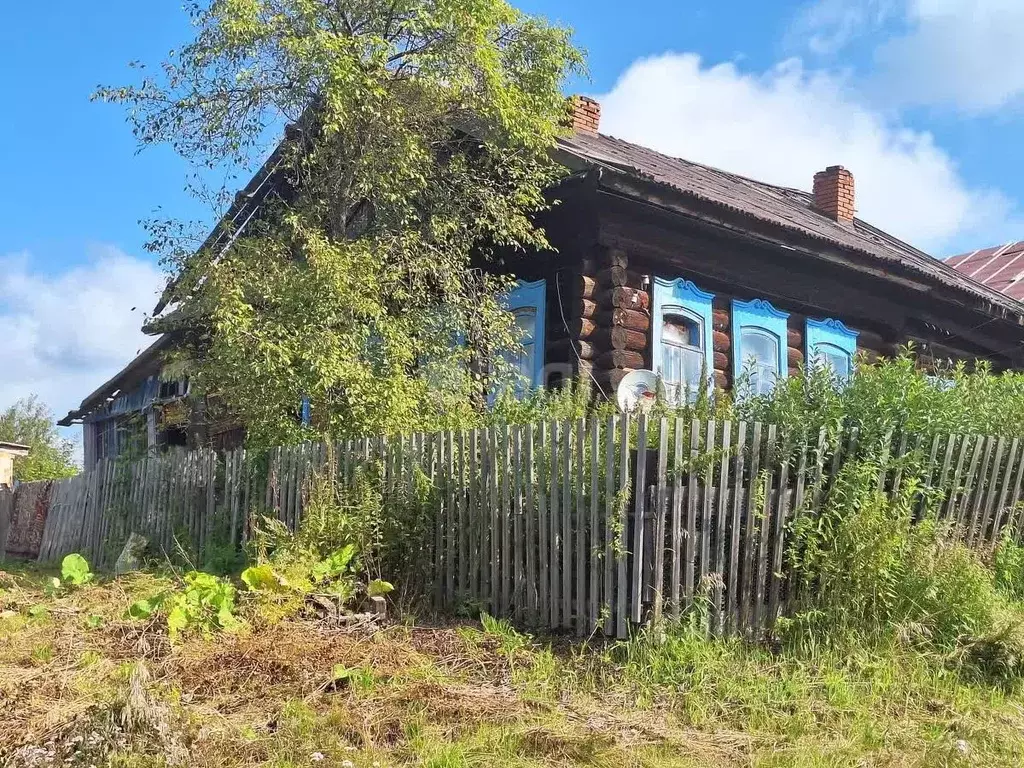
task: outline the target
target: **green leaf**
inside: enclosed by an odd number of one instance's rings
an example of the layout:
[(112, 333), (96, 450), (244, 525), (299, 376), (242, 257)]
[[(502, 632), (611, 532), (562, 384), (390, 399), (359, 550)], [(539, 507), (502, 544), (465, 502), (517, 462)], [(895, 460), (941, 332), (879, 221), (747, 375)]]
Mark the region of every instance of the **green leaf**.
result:
[(168, 633), (171, 640), (174, 641), (182, 630), (185, 630), (189, 625), (189, 617), (184, 607), (180, 604), (176, 604), (169, 613), (167, 619)]
[(389, 582), (379, 579), (375, 579), (370, 582), (367, 588), (367, 595), (372, 598), (377, 597), (383, 597), (394, 590), (394, 585)]
[(244, 570), (240, 577), (250, 591), (256, 591), (281, 592), (286, 591), (289, 586), (286, 579), (275, 572), (269, 563), (257, 566), (252, 566)]
[(151, 617), (155, 609), (150, 600), (144, 599), (140, 599), (129, 606), (127, 614), (130, 618), (140, 620), (147, 619)]
[(91, 614), (86, 617), (85, 623), (87, 628), (92, 629), (97, 629), (103, 625), (104, 621), (103, 617), (95, 614)]
[(137, 620), (144, 620), (149, 618), (158, 611), (168, 596), (168, 592), (164, 592), (145, 599), (141, 599), (136, 601), (130, 605), (126, 613), (129, 618)]
[(335, 664), (332, 668), (332, 681), (335, 683), (343, 682), (349, 680), (353, 674), (353, 670), (342, 664)]
[(315, 581), (337, 578), (347, 573), (352, 565), (356, 552), (355, 544), (349, 544), (341, 549), (334, 552), (326, 559), (315, 564), (312, 569), (312, 575)]
[(62, 562), (61, 574), (64, 581), (76, 586), (80, 586), (89, 582), (94, 578), (86, 559), (81, 555), (77, 553), (73, 553), (66, 556)]
[(39, 604), (31, 606), (28, 610), (28, 615), (33, 618), (46, 618), (49, 614), (49, 609), (44, 605)]

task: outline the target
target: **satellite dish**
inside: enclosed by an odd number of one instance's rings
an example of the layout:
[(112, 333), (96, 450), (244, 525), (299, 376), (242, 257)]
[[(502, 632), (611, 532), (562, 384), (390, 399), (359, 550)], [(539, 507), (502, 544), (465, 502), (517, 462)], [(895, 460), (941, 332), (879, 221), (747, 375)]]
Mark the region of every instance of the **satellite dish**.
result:
[(632, 412), (637, 411), (645, 414), (650, 413), (657, 401), (658, 391), (658, 377), (653, 371), (640, 369), (632, 371), (623, 378), (617, 388), (616, 398), (619, 409), (625, 412)]

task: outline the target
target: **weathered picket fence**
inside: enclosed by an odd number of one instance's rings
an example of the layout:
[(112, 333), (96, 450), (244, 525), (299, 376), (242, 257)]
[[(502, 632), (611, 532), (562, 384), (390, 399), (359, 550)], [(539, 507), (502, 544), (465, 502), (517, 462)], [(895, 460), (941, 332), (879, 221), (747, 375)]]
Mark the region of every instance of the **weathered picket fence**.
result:
[(261, 516), (273, 516), (295, 529), (303, 522), (313, 478), (329, 473), (344, 490), (369, 481), (380, 492), (385, 511), (420, 505), (420, 545), (410, 551), (410, 571), (424, 575), (423, 591), (440, 610), (471, 606), (536, 627), (621, 636), (651, 617), (678, 616), (698, 605), (714, 632), (744, 633), (772, 627), (793, 591), (786, 577), (793, 520), (820, 511), (846, 462), (869, 448), (882, 457), (877, 488), (891, 490), (913, 475), (921, 504), (941, 490), (940, 515), (972, 546), (989, 546), (1007, 529), (1020, 536), (1024, 446), (1023, 439), (964, 435), (932, 436), (899, 435), (860, 439), (857, 431), (794, 437), (774, 425), (619, 416), (469, 430), (291, 446), (256, 455), (241, 449), (227, 452), (173, 452), (130, 463), (111, 461), (73, 479), (53, 483), (38, 559), (49, 562), (77, 550), (102, 567), (111, 565), (132, 531), (145, 535), (153, 548), (199, 567), (244, 545)]

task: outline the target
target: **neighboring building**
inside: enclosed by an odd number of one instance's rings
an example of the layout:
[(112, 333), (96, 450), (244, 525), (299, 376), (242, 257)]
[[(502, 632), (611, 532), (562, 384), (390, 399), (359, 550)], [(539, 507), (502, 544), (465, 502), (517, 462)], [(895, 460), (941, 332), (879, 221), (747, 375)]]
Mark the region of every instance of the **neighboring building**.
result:
[(946, 263), (971, 279), (983, 285), (1017, 300), (1024, 300), (1024, 241), (1016, 241), (958, 255), (947, 259)]
[(27, 456), (30, 451), (29, 446), (8, 442), (0, 441), (0, 487), (14, 488), (14, 462), (15, 458)]
[(138, 454), (166, 445), (186, 445), (189, 441), (190, 418), (184, 410), (184, 420), (175, 418), (175, 408), (187, 395), (187, 381), (163, 381), (161, 375), (164, 364), (164, 354), (173, 347), (174, 337), (165, 333), (117, 374), (84, 399), (79, 407), (58, 422), (62, 427), (81, 422), (83, 429), (83, 466), (88, 469), (101, 459), (129, 454)]
[[(491, 268), (514, 274), (522, 281), (509, 303), (528, 339), (519, 367), (534, 384), (550, 386), (577, 375), (588, 376), (608, 396), (628, 371), (648, 367), (662, 374), (671, 397), (692, 393), (706, 370), (719, 388), (732, 388), (740, 372), (753, 390), (764, 392), (811, 360), (830, 365), (843, 376), (851, 372), (856, 354), (887, 355), (909, 340), (916, 343), (926, 366), (941, 360), (989, 359), (996, 369), (1024, 368), (1024, 304), (856, 218), (853, 174), (834, 165), (813, 176), (812, 193), (776, 186), (662, 154), (599, 133), (600, 106), (590, 99), (575, 100), (573, 135), (561, 141), (555, 155), (572, 173), (551, 193), (562, 202), (540, 219), (556, 252), (509, 255)], [(235, 233), (254, 217), (274, 183), (274, 156), (231, 206), (223, 233)], [(113, 414), (109, 398), (127, 386), (123, 371), (62, 423), (79, 419), (99, 430)], [(147, 351), (135, 365), (134, 387), (159, 356)], [(213, 233), (210, 243), (233, 235)]]

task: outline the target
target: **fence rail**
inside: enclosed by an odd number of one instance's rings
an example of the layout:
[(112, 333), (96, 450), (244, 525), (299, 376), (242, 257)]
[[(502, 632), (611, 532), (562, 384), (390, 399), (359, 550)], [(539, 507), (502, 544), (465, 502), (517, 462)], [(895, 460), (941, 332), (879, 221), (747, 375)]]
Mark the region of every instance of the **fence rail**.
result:
[(13, 533), (47, 500), (38, 558), (49, 562), (77, 550), (102, 567), (112, 565), (130, 532), (140, 533), (160, 552), (199, 565), (240, 550), (262, 515), (271, 515), (296, 530), (306, 514), (312, 479), (330, 473), (344, 490), (371, 481), (382, 497), (385, 513), (418, 504), (418, 545), (404, 553), (409, 572), (425, 576), (425, 592), (439, 609), (473, 605), (532, 626), (620, 636), (648, 618), (677, 617), (698, 604), (706, 609), (711, 631), (740, 634), (772, 627), (793, 592), (786, 575), (794, 519), (821, 511), (848, 460), (882, 445), (878, 490), (910, 489), (919, 508), (938, 496), (938, 512), (972, 547), (990, 546), (1007, 528), (1019, 536), (1024, 462), (1024, 439), (1003, 437), (891, 435), (865, 440), (855, 429), (830, 438), (824, 431), (797, 439), (773, 425), (621, 416), (554, 422), (283, 447), (257, 455), (244, 450), (173, 452), (130, 463), (104, 460), (95, 470), (62, 482), (22, 485), (16, 492), (0, 491), (0, 518)]

